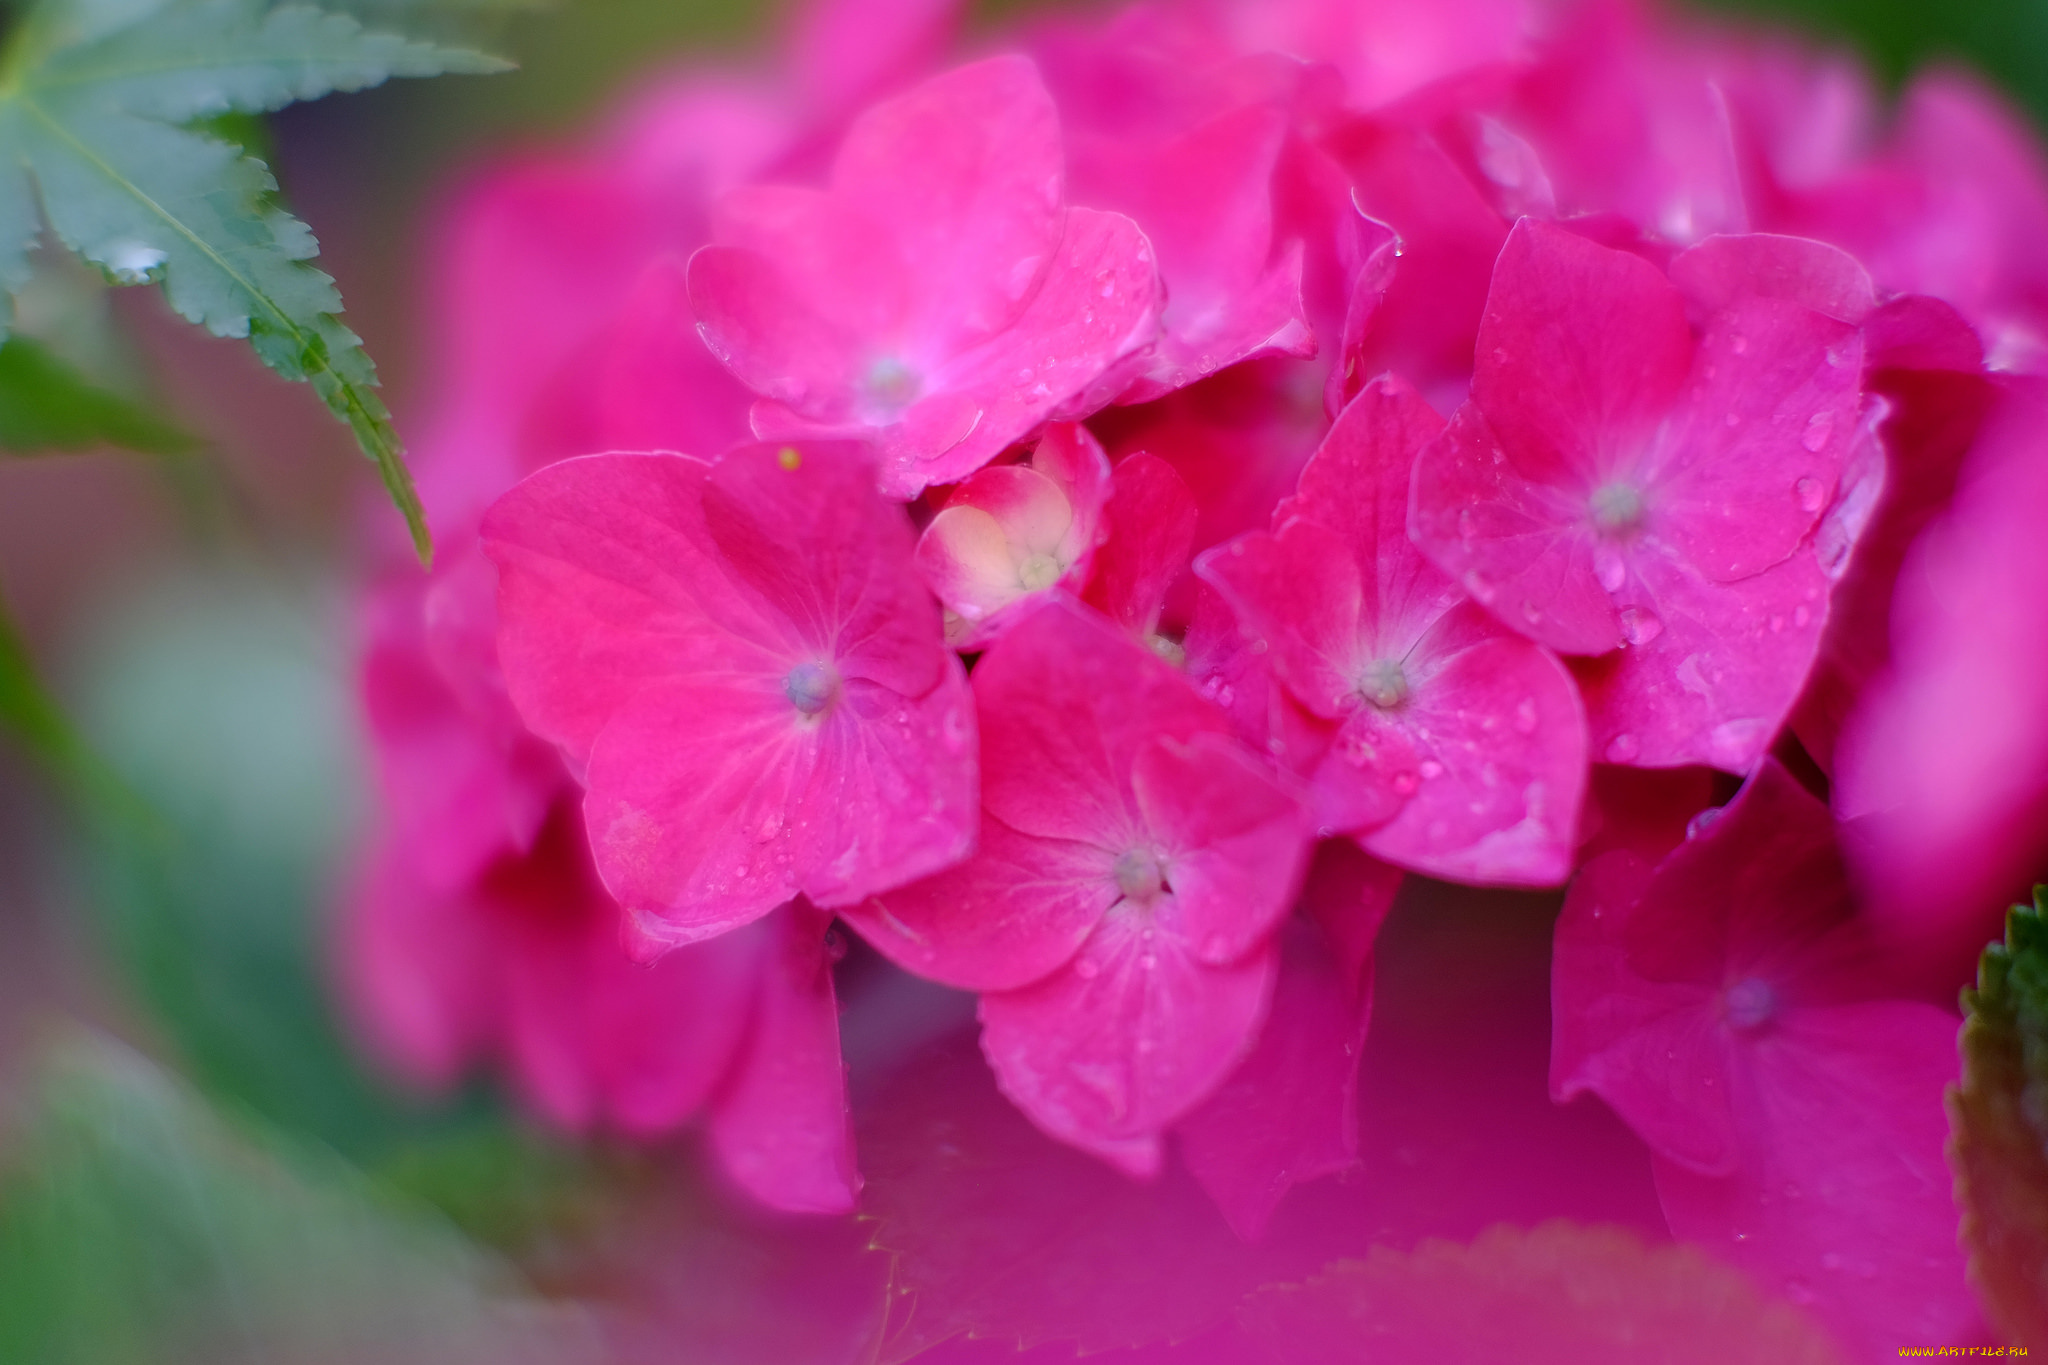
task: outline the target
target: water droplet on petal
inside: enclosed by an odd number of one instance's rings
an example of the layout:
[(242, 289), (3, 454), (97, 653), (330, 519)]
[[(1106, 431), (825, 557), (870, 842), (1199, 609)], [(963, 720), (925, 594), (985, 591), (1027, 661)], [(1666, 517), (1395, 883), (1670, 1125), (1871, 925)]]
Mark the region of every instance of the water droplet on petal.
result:
[(1445, 770), (1442, 764), (1434, 760), (1425, 760), (1418, 765), (1418, 772), (1422, 778), (1432, 780), (1442, 775)]
[(1594, 565), (1596, 577), (1603, 589), (1611, 593), (1619, 590), (1627, 579), (1627, 565), (1622, 555), (1613, 547), (1603, 544), (1596, 548), (1594, 554)]
[(1624, 732), (1614, 736), (1606, 748), (1605, 755), (1609, 762), (1618, 763), (1628, 763), (1640, 753), (1640, 742), (1634, 735)]
[(1082, 958), (1075, 966), (1076, 973), (1084, 980), (1091, 980), (1098, 976), (1100, 969), (1099, 965), (1093, 960), (1088, 958)]
[(1535, 731), (1538, 721), (1538, 710), (1533, 697), (1525, 697), (1518, 704), (1515, 712), (1514, 727), (1518, 733), (1525, 735), (1531, 734)]
[(1725, 808), (1716, 806), (1707, 808), (1695, 814), (1688, 822), (1685, 835), (1688, 840), (1697, 837), (1713, 826), (1723, 813)]
[(1811, 620), (1812, 614), (1808, 607), (1801, 605), (1794, 609), (1793, 618), (1795, 626), (1802, 628), (1808, 625)]
[(1820, 481), (1810, 477), (1802, 477), (1794, 484), (1794, 493), (1798, 504), (1802, 511), (1816, 514), (1824, 506), (1826, 495), (1825, 490)]
[(1629, 607), (1619, 612), (1619, 622), (1625, 639), (1630, 645), (1644, 646), (1658, 638), (1664, 629), (1663, 622), (1655, 613), (1643, 608)]
[(1475, 520), (1470, 509), (1460, 509), (1457, 521), (1458, 533), (1461, 540), (1469, 542), (1474, 538), (1475, 530)]
[(1495, 587), (1483, 574), (1475, 569), (1464, 574), (1462, 582), (1465, 589), (1474, 599), (1483, 604), (1491, 603), (1496, 593)]
[(1731, 350), (1738, 355), (1746, 352), (1748, 345), (1748, 339), (1741, 335), (1736, 335), (1731, 338), (1730, 345)]
[(1396, 792), (1404, 796), (1411, 795), (1417, 790), (1418, 780), (1415, 773), (1408, 771), (1404, 771), (1395, 775), (1391, 781), (1391, 785)]
[(1543, 610), (1538, 604), (1531, 600), (1525, 600), (1521, 605), (1521, 612), (1524, 618), (1532, 625), (1540, 624), (1543, 618)]
[(1826, 447), (1832, 434), (1834, 419), (1832, 412), (1823, 411), (1814, 415), (1810, 420), (1801, 439), (1801, 445), (1809, 452), (1817, 453)]

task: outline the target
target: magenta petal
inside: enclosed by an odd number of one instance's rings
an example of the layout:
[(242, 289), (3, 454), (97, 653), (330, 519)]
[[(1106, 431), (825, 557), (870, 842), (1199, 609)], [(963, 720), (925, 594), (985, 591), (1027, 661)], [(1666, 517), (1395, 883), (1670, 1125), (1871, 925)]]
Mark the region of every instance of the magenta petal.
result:
[(1728, 309), (1743, 297), (1753, 295), (1793, 302), (1845, 324), (1860, 325), (1878, 305), (1873, 285), (1861, 262), (1838, 247), (1804, 238), (1758, 233), (1710, 237), (1673, 258), (1670, 268), (1671, 280), (1703, 315)]
[(1645, 443), (1680, 392), (1692, 360), (1681, 295), (1655, 268), (1631, 254), (1602, 247), (1562, 227), (1525, 218), (1516, 224), (1499, 256), (1475, 353), (1472, 399), (1486, 414), (1507, 453), (1507, 464), (1522, 478), (1548, 483), (1576, 473), (1592, 484), (1612, 471), (1600, 465)]
[(855, 1166), (844, 1067), (840, 1054), (837, 1004), (824, 941), (830, 918), (798, 902), (779, 913), (748, 1041), (737, 1058), (730, 1078), (712, 1101), (707, 1126), (709, 1145), (729, 1177), (768, 1207), (801, 1213), (840, 1214), (852, 1211), (861, 1183)]
[(1138, 754), (1162, 736), (1184, 741), (1199, 733), (1227, 733), (1227, 722), (1172, 666), (1076, 604), (1056, 600), (1038, 609), (1003, 636), (978, 662), (972, 684), (980, 721), (985, 812), (1025, 835), (1097, 845), (1119, 855), (1135, 842), (1140, 822), (1129, 779)]
[(1595, 538), (1586, 522), (1584, 504), (1548, 483), (1530, 480), (1513, 462), (1501, 437), (1475, 405), (1469, 403), (1454, 414), (1445, 432), (1421, 452), (1415, 467), (1410, 516), (1410, 533), (1423, 553), (1505, 623), (1563, 654), (1601, 654), (1616, 647), (1623, 637), (1615, 606), (1595, 575)]
[(1069, 961), (1120, 895), (1114, 876), (1114, 855), (1097, 846), (1021, 835), (990, 815), (983, 817), (977, 853), (961, 865), (842, 910), (842, 916), (881, 952), (908, 970), (952, 986), (979, 991), (1012, 990), (1039, 980)]
[(958, 664), (948, 663), (941, 686), (914, 702), (870, 684), (849, 682), (840, 701), (817, 722), (795, 718), (780, 673), (748, 681), (675, 683), (648, 688), (611, 720), (592, 753), (585, 810), (593, 848), (606, 884), (650, 943), (695, 942), (759, 917), (800, 891), (826, 906), (846, 905), (953, 864), (973, 846), (974, 793), (972, 709)]
[(1748, 1050), (1749, 1076), (1738, 1107), (1747, 1151), (1736, 1173), (1716, 1180), (1659, 1160), (1657, 1187), (1674, 1234), (1712, 1249), (1828, 1322), (1864, 1359), (1892, 1358), (1901, 1342), (1962, 1343), (1979, 1339), (1980, 1316), (1966, 1279), (1944, 1146), (1949, 1134), (1942, 1093), (1959, 1076), (1955, 1017), (1925, 1004), (1893, 1000), (1808, 1011)]
[(1225, 966), (1205, 966), (1167, 920), (1170, 910), (1160, 901), (1158, 914), (1134, 907), (1108, 915), (1069, 966), (1031, 987), (982, 998), (983, 1047), (1004, 1093), (1048, 1134), (1084, 1147), (1148, 1137), (1176, 1121), (1205, 1099), (1252, 1047), (1272, 990), (1279, 954), (1271, 946)]
[(1201, 555), (1196, 571), (1228, 601), (1247, 637), (1295, 698), (1325, 720), (1339, 720), (1358, 709), (1363, 672), (1374, 662), (1364, 600), (1366, 585), (1349, 543), (1336, 531), (1314, 522), (1299, 519), (1275, 534), (1251, 532)]
[(410, 864), (387, 847), (376, 852), (351, 892), (336, 944), (345, 1008), (379, 1061), (409, 1085), (432, 1092), (449, 1088), (489, 1042), (497, 1025), (497, 1002), (492, 998), (489, 941), (467, 901), (422, 882)]
[(1107, 536), (1096, 552), (1085, 598), (1132, 634), (1143, 636), (1155, 631), (1169, 588), (1187, 566), (1197, 519), (1196, 503), (1183, 478), (1165, 461), (1142, 451), (1125, 457), (1114, 467), (1109, 497), (1103, 512)]
[(1483, 884), (1560, 885), (1572, 870), (1588, 769), (1586, 721), (1576, 686), (1559, 659), (1533, 642), (1501, 634), (1459, 650), (1415, 687), (1399, 721), (1413, 735), (1415, 790), (1396, 816), (1360, 839), (1365, 849), (1386, 861), (1440, 878)]
[[(1002, 332), (944, 363), (927, 385), (936, 395), (907, 410), (903, 423), (879, 433), (885, 457), (881, 486), (890, 496), (910, 498), (930, 484), (954, 481), (975, 470), (1049, 418), (1078, 420), (1116, 396), (1112, 391), (1082, 402), (1113, 364), (1150, 340), (1158, 327), (1159, 285), (1151, 248), (1136, 224), (1119, 214), (1077, 208), (1068, 210), (1053, 264), (1023, 312)], [(933, 404), (943, 404), (943, 421), (934, 417)]]
[(910, 315), (920, 327), (919, 342), (942, 355), (984, 341), (1016, 318), (1051, 265), (1049, 254), (1059, 238), (1064, 189), (1063, 154), (1057, 113), (1033, 63), (1021, 56), (1001, 56), (954, 69), (862, 113), (849, 130), (832, 168), (833, 195), (888, 231), (910, 270)]
[(1203, 733), (1183, 745), (1165, 738), (1138, 755), (1131, 777), (1137, 803), (1153, 835), (1160, 840), (1166, 878), (1174, 898), (1178, 923), (1203, 963), (1216, 964), (1236, 960), (1269, 935), (1291, 904), (1308, 861), (1307, 825), (1300, 803), (1259, 760), (1228, 737)]
[(1830, 584), (1809, 549), (1759, 575), (1730, 584), (1709, 584), (1681, 565), (1644, 556), (1623, 595), (1622, 618), (1635, 637), (1625, 649), (1578, 667), (1595, 759), (1658, 768), (1698, 764), (1747, 773), (1775, 737), (1810, 671), (1827, 618)]
[(1552, 966), (1553, 1032), (1550, 1088), (1559, 1102), (1590, 1091), (1604, 1098), (1657, 1153), (1697, 1171), (1722, 1176), (1736, 1168), (1739, 1142), (1730, 1090), (1735, 1081), (1725, 1037), (1712, 1008), (1715, 988), (1705, 979), (1650, 980), (1629, 964), (1627, 930), (1633, 910), (1650, 883), (1651, 868), (1626, 851), (1605, 855), (1588, 864), (1571, 886), (1558, 926)]

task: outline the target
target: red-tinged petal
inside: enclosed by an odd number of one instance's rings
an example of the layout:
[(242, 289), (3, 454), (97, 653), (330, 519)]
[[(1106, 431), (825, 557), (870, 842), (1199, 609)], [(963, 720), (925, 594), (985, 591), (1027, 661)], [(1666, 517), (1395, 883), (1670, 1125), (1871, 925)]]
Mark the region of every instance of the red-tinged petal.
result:
[(981, 622), (1025, 596), (1010, 542), (997, 518), (981, 508), (968, 504), (951, 504), (938, 511), (919, 539), (916, 558), (927, 584), (947, 609), (969, 622)]
[(1591, 770), (1579, 858), (1583, 865), (1608, 852), (1627, 851), (1649, 863), (1657, 862), (1685, 840), (1691, 820), (1715, 802), (1714, 773), (1705, 767), (1647, 769), (1595, 762)]
[(1350, 840), (1326, 839), (1317, 845), (1300, 901), (1300, 910), (1323, 929), (1347, 979), (1357, 991), (1369, 991), (1369, 971), (1374, 944), (1406, 876), (1402, 870), (1368, 856)]
[(1595, 565), (1596, 538), (1586, 514), (1586, 500), (1558, 486), (1526, 477), (1512, 461), (1504, 441), (1475, 404), (1468, 404), (1453, 415), (1445, 432), (1422, 451), (1415, 465), (1409, 526), (1412, 538), (1425, 555), (1505, 624), (1562, 653), (1596, 655), (1613, 649), (1624, 640), (1614, 602), (1600, 584)]
[(943, 684), (914, 701), (867, 683), (852, 682), (815, 722), (793, 709), (779, 675), (750, 680), (673, 682), (648, 688), (610, 720), (592, 753), (585, 812), (600, 872), (645, 941), (673, 945), (698, 941), (754, 920), (799, 892), (826, 906), (846, 905), (952, 865), (971, 849), (975, 830), (974, 722), (959, 665), (948, 662)]
[(388, 847), (376, 851), (351, 892), (338, 934), (337, 951), (344, 1008), (377, 1060), (408, 1085), (435, 1092), (452, 1087), (463, 1071), (490, 1043), (499, 1016), (491, 988), (495, 965), (487, 936), (467, 900), (424, 884), (408, 862)]
[(1016, 320), (1046, 276), (1061, 233), (1064, 158), (1057, 113), (1033, 63), (1021, 56), (1001, 56), (954, 69), (863, 113), (851, 127), (832, 167), (833, 195), (885, 227), (910, 270), (911, 309), (921, 344), (940, 356), (984, 342)]
[(1114, 467), (1110, 493), (1102, 514), (1107, 534), (1097, 550), (1084, 598), (1129, 632), (1143, 637), (1156, 630), (1169, 588), (1188, 566), (1198, 511), (1185, 481), (1169, 463), (1142, 451), (1127, 456)]
[(1485, 413), (1516, 477), (1592, 491), (1645, 444), (1679, 395), (1691, 366), (1692, 352), (1681, 295), (1654, 267), (1632, 254), (1600, 246), (1562, 227), (1524, 218), (1510, 234), (1497, 262), (1475, 353), (1472, 399)]
[(1552, 1098), (1561, 1103), (1587, 1091), (1600, 1095), (1658, 1154), (1693, 1169), (1723, 1176), (1736, 1168), (1740, 1140), (1730, 1091), (1736, 1080), (1725, 1032), (1714, 1006), (1717, 992), (1704, 963), (1698, 976), (1668, 980), (1648, 979), (1629, 959), (1630, 926), (1652, 884), (1652, 868), (1627, 851), (1606, 854), (1587, 865), (1572, 885), (1558, 923), (1552, 962), (1553, 1019), (1550, 1082)]
[(1861, 263), (1840, 248), (1807, 238), (1757, 233), (1713, 236), (1672, 258), (1670, 277), (1702, 317), (1730, 308), (1747, 295), (1792, 302), (1850, 326), (1860, 326), (1877, 306), (1874, 286)]
[(1411, 730), (1398, 719), (1373, 706), (1358, 707), (1342, 724), (1315, 763), (1311, 778), (1310, 800), (1315, 827), (1322, 833), (1359, 833), (1379, 827), (1397, 815), (1421, 785), (1420, 765), (1424, 761)]
[(1341, 720), (1358, 709), (1369, 669), (1377, 662), (1363, 617), (1364, 584), (1350, 545), (1338, 532), (1310, 521), (1296, 521), (1275, 534), (1252, 531), (1206, 553), (1197, 561), (1197, 573), (1226, 599), (1251, 644), (1296, 699), (1325, 720)]
[(709, 1145), (725, 1172), (743, 1189), (769, 1207), (798, 1213), (841, 1214), (852, 1211), (862, 1182), (855, 1166), (844, 1066), (840, 1054), (837, 1004), (825, 942), (830, 919), (800, 902), (778, 913), (750, 1034), (725, 1085), (712, 1100), (707, 1126)]
[[(950, 359), (931, 376), (926, 388), (936, 396), (909, 409), (901, 426), (883, 429), (879, 437), (885, 456), (881, 486), (891, 496), (910, 498), (930, 484), (955, 481), (979, 468), (1049, 418), (1077, 420), (1116, 395), (1108, 392), (1082, 412), (1071, 409), (1116, 363), (1150, 341), (1158, 328), (1159, 285), (1151, 247), (1135, 223), (1122, 215), (1078, 208), (1068, 210), (1053, 262), (1025, 309), (1001, 332)], [(920, 415), (931, 403), (944, 403), (943, 422)]]
[(1592, 756), (1606, 762), (1654, 767), (1700, 764), (1742, 774), (1754, 766), (1782, 725), (1811, 668), (1827, 618), (1830, 584), (1809, 548), (1760, 575), (1731, 584), (1712, 584), (1672, 561), (1646, 555), (1635, 560), (1633, 576), (1618, 595), (1621, 621), (1634, 638), (1622, 651), (1575, 667), (1586, 702)]
[(1041, 979), (1069, 961), (1120, 895), (1114, 872), (1115, 856), (1095, 845), (1021, 835), (993, 817), (984, 816), (976, 854), (958, 866), (842, 910), (843, 917), (882, 953), (908, 970), (955, 987), (980, 991), (1013, 990)]
[(1119, 855), (1134, 846), (1141, 824), (1129, 781), (1137, 755), (1161, 736), (1183, 741), (1202, 733), (1227, 734), (1228, 723), (1171, 665), (1075, 603), (1054, 600), (1011, 628), (978, 662), (972, 681), (980, 727), (985, 812), (1028, 836), (1093, 844)]
[(1966, 1278), (1944, 1146), (1949, 1130), (1941, 1095), (1959, 1074), (1955, 1016), (1923, 1003), (1886, 1001), (1801, 1012), (1744, 1048), (1745, 1082), (1737, 1110), (1743, 1150), (1739, 1168), (1725, 1179), (1702, 1176), (1660, 1160), (1656, 1166), (1658, 1190), (1675, 1235), (1713, 1250), (1820, 1317), (1863, 1359), (1891, 1358), (1901, 1342), (1989, 1342)]
[(1170, 904), (1162, 899), (1150, 910), (1129, 906), (1108, 916), (1069, 966), (1029, 988), (986, 995), (982, 998), (983, 1046), (1003, 1091), (1045, 1132), (1084, 1147), (1150, 1137), (1179, 1119), (1207, 1098), (1252, 1047), (1270, 997), (1279, 953), (1271, 946), (1226, 966), (1205, 966), (1169, 922)]
[(1293, 900), (1306, 866), (1309, 843), (1307, 821), (1301, 805), (1270, 768), (1229, 737), (1201, 733), (1184, 745), (1165, 738), (1138, 754), (1132, 773), (1134, 797), (1151, 833), (1159, 841), (1164, 873), (1174, 898), (1178, 925), (1202, 963), (1218, 964), (1237, 960), (1270, 935)]
[(1662, 539), (1683, 559), (1717, 582), (1748, 578), (1790, 557), (1833, 500), (1843, 465), (1858, 435), (1863, 348), (1855, 331), (1807, 309), (1771, 299), (1745, 297), (1712, 317), (1698, 347), (1693, 389), (1646, 463), (1643, 482), (1644, 532)]
[(1043, 431), (1031, 457), (1030, 467), (1057, 485), (1072, 511), (1067, 530), (1052, 552), (1065, 564), (1086, 569), (1101, 535), (1103, 508), (1111, 494), (1113, 473), (1107, 456), (1097, 438), (1080, 423), (1050, 423)]
[[(1588, 766), (1585, 712), (1572, 678), (1555, 656), (1532, 642), (1499, 634), (1417, 667), (1435, 666), (1417, 680), (1397, 719), (1413, 736), (1417, 784), (1398, 814), (1360, 840), (1368, 851), (1388, 862), (1446, 879), (1483, 884), (1559, 885), (1571, 872)], [(1416, 654), (1428, 654), (1432, 641), (1426, 638)]]

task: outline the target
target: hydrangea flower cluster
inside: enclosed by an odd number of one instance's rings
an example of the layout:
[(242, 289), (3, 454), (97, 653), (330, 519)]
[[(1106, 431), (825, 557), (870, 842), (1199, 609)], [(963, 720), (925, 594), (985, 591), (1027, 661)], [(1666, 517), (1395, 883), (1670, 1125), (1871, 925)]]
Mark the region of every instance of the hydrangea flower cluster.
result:
[(449, 209), (438, 247), (445, 382), (418, 446), (443, 558), (426, 580), (393, 569), (369, 593), (366, 695), (388, 815), (347, 924), (353, 999), (386, 1053), (427, 1085), (491, 1058), (560, 1126), (654, 1137), (700, 1121), (723, 1169), (766, 1205), (838, 1213), (858, 1202), (830, 968), (841, 925), (905, 970), (978, 995), (984, 1054), (1005, 1095), (1043, 1131), (1140, 1179), (1179, 1159), (1252, 1238), (1291, 1185), (1350, 1165), (1375, 935), (1405, 874), (1489, 887), (1569, 888), (1555, 943), (1552, 1093), (1599, 1095), (1650, 1147), (1669, 1223), (1823, 1317), (1854, 1353), (1971, 1338), (1975, 1325), (1941, 1150), (1957, 1019), (1939, 1001), (2048, 849), (2048, 587), (2034, 533), (2048, 513), (2048, 175), (2040, 149), (1993, 97), (1949, 73), (1924, 77), (1889, 118), (1857, 70), (1779, 44), (1692, 30), (1622, 0), (1162, 0), (1109, 17), (1035, 19), (952, 56), (945, 0), (822, 0), (799, 13), (776, 70), (655, 87), (580, 154), (515, 160), (479, 175)]

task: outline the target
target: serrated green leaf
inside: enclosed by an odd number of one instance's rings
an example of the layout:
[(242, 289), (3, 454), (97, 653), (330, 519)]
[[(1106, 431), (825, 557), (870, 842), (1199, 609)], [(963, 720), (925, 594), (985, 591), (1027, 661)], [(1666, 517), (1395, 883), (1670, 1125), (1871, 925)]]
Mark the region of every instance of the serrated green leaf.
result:
[(2006, 941), (1990, 945), (1981, 957), (1977, 989), (1964, 991), (1963, 1079), (1949, 1094), (1952, 1139), (1950, 1153), (1963, 1213), (1961, 1233), (1973, 1277), (1992, 1315), (2020, 1344), (2032, 1349), (2048, 1349), (2048, 913), (2048, 887), (2037, 888), (2035, 907), (2015, 906), (2008, 915)]
[(269, 168), (237, 147), (186, 125), (232, 112), (262, 112), (330, 93), (363, 89), (392, 77), (500, 71), (507, 64), (483, 54), (366, 29), (352, 16), (255, 0), (44, 0), (19, 30), (0, 70), (0, 258), (0, 282), (10, 293), (26, 280), (37, 207), (60, 240), (120, 284), (159, 282), (175, 312), (220, 336), (247, 337), (264, 363), (288, 379), (309, 382), (374, 460), (424, 559), (430, 550), (425, 522), (369, 357), (338, 317), (342, 302), (331, 278), (308, 264), (318, 246), (307, 227), (278, 207)]
[(22, 455), (77, 451), (111, 446), (149, 454), (178, 454), (196, 448), (197, 439), (132, 400), (100, 387), (48, 349), (18, 334), (0, 344), (0, 452)]

